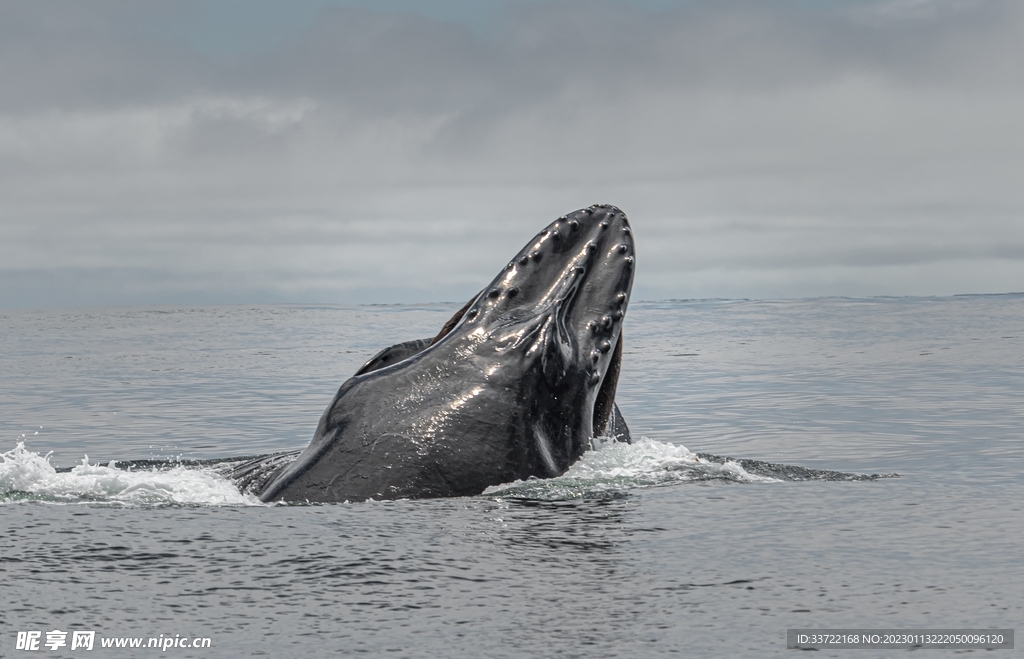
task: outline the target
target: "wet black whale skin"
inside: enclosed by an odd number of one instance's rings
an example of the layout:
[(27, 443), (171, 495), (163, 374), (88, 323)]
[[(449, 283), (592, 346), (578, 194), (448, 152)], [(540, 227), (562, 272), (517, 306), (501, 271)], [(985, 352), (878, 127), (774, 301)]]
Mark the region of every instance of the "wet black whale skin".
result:
[(592, 438), (622, 422), (613, 401), (621, 356), (621, 329), (634, 274), (634, 247), (627, 216), (614, 206), (592, 206), (559, 218), (527, 244), (479, 295), (454, 317), (436, 338), (405, 342), (382, 351), (342, 385), (321, 418), (311, 443), (298, 457), (268, 478), (258, 494), (263, 501), (330, 502), (474, 495), (493, 485), (534, 477), (559, 476), (590, 447)]

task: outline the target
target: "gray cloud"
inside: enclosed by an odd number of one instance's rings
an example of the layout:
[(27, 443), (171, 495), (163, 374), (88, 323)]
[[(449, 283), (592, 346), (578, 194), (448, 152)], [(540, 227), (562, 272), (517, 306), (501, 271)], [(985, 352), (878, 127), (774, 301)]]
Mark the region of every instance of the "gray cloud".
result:
[(593, 202), (616, 202), (633, 218), (640, 254), (636, 293), (642, 297), (769, 297), (834, 294), (943, 294), (1024, 289), (1024, 112), (1024, 10), (1014, 2), (852, 2), (810, 7), (804, 3), (694, 2), (659, 8), (633, 2), (511, 2), (485, 26), (463, 24), (409, 11), (377, 11), (370, 6), (321, 8), (307, 26), (263, 24), (254, 34), (276, 36), (225, 55), (196, 42), (205, 18), (199, 3), (90, 2), (0, 2), (0, 302), (4, 306), (183, 301), (401, 301), (461, 299), (476, 291), (550, 217)]

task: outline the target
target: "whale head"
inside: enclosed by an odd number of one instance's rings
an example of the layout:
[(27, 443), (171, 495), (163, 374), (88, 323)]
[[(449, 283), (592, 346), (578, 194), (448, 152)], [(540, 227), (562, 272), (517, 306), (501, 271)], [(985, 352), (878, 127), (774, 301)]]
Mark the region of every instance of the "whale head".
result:
[[(533, 238), (456, 318), (449, 332), (444, 330), (434, 343), (456, 342), (477, 360), (485, 378), (528, 381), (532, 394), (548, 413), (549, 434), (560, 422), (577, 424), (586, 441), (603, 429), (615, 390), (621, 346), (620, 337), (635, 270), (634, 243), (628, 219), (620, 209), (609, 205), (595, 205), (558, 218)], [(575, 446), (567, 450), (573, 460), (583, 449)]]
[(320, 420), (312, 441), (293, 462), (272, 473), (260, 490), (261, 500), (355, 501), (370, 498), (412, 498), (479, 494), (490, 486), (519, 479), (559, 476), (586, 450), (611, 416), (621, 354), (621, 329), (634, 275), (634, 244), (626, 215), (613, 206), (595, 205), (558, 218), (535, 236), (479, 294), (454, 316), (434, 339), (408, 341), (383, 350), (341, 386)]

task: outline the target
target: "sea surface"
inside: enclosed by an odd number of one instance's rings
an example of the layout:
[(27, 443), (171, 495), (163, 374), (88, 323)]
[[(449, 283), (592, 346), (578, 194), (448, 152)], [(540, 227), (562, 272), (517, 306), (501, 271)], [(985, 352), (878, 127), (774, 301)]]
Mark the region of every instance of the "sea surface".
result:
[[(337, 387), (378, 349), (399, 341), (433, 335), (459, 305), (143, 307), (0, 311), (0, 656), (193, 657), (785, 657), (787, 628), (1018, 628), (1024, 610), (1024, 294), (924, 298), (634, 302), (626, 315), (624, 361), (617, 400), (636, 440), (633, 445), (608, 444), (588, 453), (563, 478), (502, 485), (474, 498), (319, 505), (264, 505), (198, 461), (305, 447)], [(101, 648), (101, 638), (210, 638), (209, 648)], [(15, 648), (19, 631), (67, 631), (67, 646), (30, 652)], [(74, 630), (95, 631), (94, 650), (69, 649)], [(822, 656), (903, 656), (906, 651), (834, 650)]]

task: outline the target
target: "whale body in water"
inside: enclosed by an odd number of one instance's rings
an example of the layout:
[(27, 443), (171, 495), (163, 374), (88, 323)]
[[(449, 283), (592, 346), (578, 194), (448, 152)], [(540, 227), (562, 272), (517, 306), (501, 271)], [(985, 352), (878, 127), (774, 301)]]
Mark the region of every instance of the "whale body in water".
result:
[(595, 205), (556, 219), (519, 251), (487, 286), (452, 317), (435, 337), (407, 341), (382, 350), (342, 385), (322, 415), (310, 444), (302, 451), (263, 456), (236, 466), (230, 476), (264, 501), (329, 502), (478, 495), (490, 486), (520, 480), (560, 476), (591, 446), (595, 436), (629, 441), (628, 429), (614, 401), (622, 354), (622, 327), (636, 266), (633, 240), (626, 214), (612, 205)]

